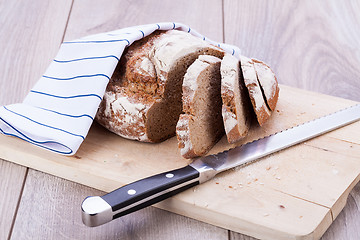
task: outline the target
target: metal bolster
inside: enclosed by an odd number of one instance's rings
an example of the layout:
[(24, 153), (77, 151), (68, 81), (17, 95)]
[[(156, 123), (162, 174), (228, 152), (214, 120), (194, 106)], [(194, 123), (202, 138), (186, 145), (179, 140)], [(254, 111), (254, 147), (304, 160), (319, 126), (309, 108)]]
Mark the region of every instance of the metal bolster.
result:
[(82, 219), (83, 223), (87, 226), (92, 227), (98, 226), (111, 221), (113, 219), (113, 215), (111, 206), (104, 200), (100, 197), (98, 196), (94, 196), (92, 197), (88, 197), (83, 201), (82, 206)]
[(194, 168), (200, 173), (199, 178), (199, 182), (200, 184), (209, 180), (213, 178), (217, 173), (217, 171), (202, 161), (197, 160), (190, 164), (190, 166), (192, 166)]

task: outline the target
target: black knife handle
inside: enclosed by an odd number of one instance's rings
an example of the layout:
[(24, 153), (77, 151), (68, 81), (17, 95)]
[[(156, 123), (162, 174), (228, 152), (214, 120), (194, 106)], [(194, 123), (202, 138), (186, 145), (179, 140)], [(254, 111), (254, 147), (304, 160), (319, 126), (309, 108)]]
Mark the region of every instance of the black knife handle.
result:
[(115, 190), (101, 197), (89, 197), (85, 199), (82, 205), (83, 217), (84, 224), (88, 226), (97, 226), (117, 218), (154, 204), (181, 192), (199, 184), (199, 179), (200, 173), (194, 168), (189, 165), (188, 166), (178, 169), (158, 174), (129, 184)]

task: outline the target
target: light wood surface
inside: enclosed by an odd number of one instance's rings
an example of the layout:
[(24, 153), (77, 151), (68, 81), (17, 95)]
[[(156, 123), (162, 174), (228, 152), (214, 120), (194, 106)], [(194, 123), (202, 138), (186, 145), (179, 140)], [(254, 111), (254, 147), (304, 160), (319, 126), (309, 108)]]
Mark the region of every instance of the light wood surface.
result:
[[(217, 226), (260, 238), (275, 239), (317, 239), (321, 236), (344, 207), (348, 194), (360, 178), (360, 139), (352, 133), (360, 131), (360, 121), (317, 138), (269, 156), (256, 163), (222, 173), (212, 180), (156, 205), (161, 208)], [(109, 192), (127, 183), (155, 174), (184, 166), (188, 162), (181, 158), (177, 146), (176, 138), (157, 144), (141, 143), (120, 138), (95, 124), (82, 145), (74, 157), (68, 157), (48, 152), (15, 138), (0, 136), (0, 157), (4, 159), (66, 179)], [(280, 85), (281, 90), (278, 105), (270, 121), (262, 127), (253, 126), (250, 133), (240, 144), (248, 142), (322, 116), (355, 104), (352, 101), (305, 91)], [(209, 153), (216, 153), (235, 146), (227, 143), (225, 136)], [(27, 190), (25, 186), (23, 199), (24, 205), (30, 202), (43, 209), (37, 200), (26, 200)], [(22, 209), (20, 202), (19, 219), (27, 219), (33, 215)], [(49, 204), (64, 202), (62, 193), (60, 199)], [(14, 230), (24, 228), (23, 224), (19, 227), (15, 223)], [(65, 216), (61, 218), (67, 220), (74, 217)], [(25, 217), (21, 217), (22, 212), (26, 213)], [(45, 193), (49, 191), (45, 186)]]
[[(0, 47), (2, 51), (0, 58), (1, 85), (0, 104), (6, 104), (20, 101), (45, 70), (63, 38), (71, 39), (91, 33), (95, 33), (141, 23), (172, 20), (186, 23), (215, 40), (236, 44), (242, 48), (244, 54), (265, 60), (274, 68), (281, 83), (359, 101), (360, 50), (359, 33), (359, 3), (355, 1), (316, 1), (298, 1), (294, 2), (270, 1), (185, 1), (175, 7), (171, 1), (131, 1), (109, 1), (100, 3), (75, 0), (74, 2), (68, 1), (12, 1), (0, 4), (0, 16), (2, 27), (0, 31)], [(33, 228), (28, 222), (34, 219), (53, 218), (63, 211), (73, 214), (78, 213), (79, 202), (70, 202), (55, 209), (48, 199), (50, 195), (59, 200), (64, 193), (55, 189), (73, 188), (74, 199), (82, 199), (83, 195), (99, 193), (94, 190), (38, 172), (31, 174), (31, 169), (24, 182), (28, 190), (22, 196), (34, 194), (38, 184), (47, 184), (52, 193), (48, 195), (41, 191), (37, 198), (26, 197), (26, 199), (44, 199), (41, 211), (27, 215), (25, 211), (32, 211), (31, 205), (23, 199), (17, 212), (2, 206), (12, 206), (11, 200), (1, 201), (0, 215), (14, 216), (11, 222), (15, 221), (13, 232), (14, 236), (26, 236), (18, 233), (20, 227), (35, 234), (40, 238), (76, 238), (79, 234), (71, 226), (76, 224), (76, 218), (72, 221), (57, 220), (50, 224), (35, 224)], [(209, 239), (253, 239), (233, 232), (223, 234), (225, 230), (152, 208), (142, 212), (141, 218), (151, 219), (141, 223), (138, 216), (124, 218), (119, 225), (93, 229), (82, 233), (89, 239), (103, 238), (108, 239), (124, 238), (135, 239), (188, 239), (211, 232)], [(347, 205), (324, 235), (322, 239), (359, 239), (359, 215), (360, 191), (358, 183), (350, 194)], [(5, 174), (0, 175), (2, 193), (11, 195), (12, 189), (7, 187), (3, 188), (3, 182), (15, 182), (21, 186), (25, 175), (21, 166), (7, 163), (13, 170), (5, 170)], [(9, 231), (12, 227), (6, 222), (0, 221), (0, 230)], [(165, 216), (167, 225), (166, 230), (156, 223)], [(179, 222), (190, 222), (178, 227)], [(218, 27), (208, 27), (209, 22)], [(67, 232), (56, 236), (55, 232)], [(68, 16), (70, 20), (65, 32)], [(21, 188), (16, 190), (20, 196)], [(127, 233), (123, 232), (125, 224)], [(194, 224), (196, 228), (192, 231)]]

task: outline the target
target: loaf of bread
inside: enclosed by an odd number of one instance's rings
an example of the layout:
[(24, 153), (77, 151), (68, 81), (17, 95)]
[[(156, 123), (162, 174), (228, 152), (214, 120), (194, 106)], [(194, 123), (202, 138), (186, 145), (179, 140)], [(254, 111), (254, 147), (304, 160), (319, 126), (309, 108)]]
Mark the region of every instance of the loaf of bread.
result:
[(181, 114), (176, 128), (177, 137), (181, 155), (185, 158), (192, 158), (197, 156), (201, 156), (208, 152), (224, 134), (224, 126), (221, 111), (222, 104), (220, 90), (221, 83), (220, 69), (221, 59), (213, 56), (205, 55), (201, 55), (188, 69), (184, 77), (183, 84), (183, 108), (184, 114)]
[(230, 54), (226, 54), (223, 59), (221, 63), (221, 85), (222, 107), (222, 115), (227, 138), (229, 143), (234, 143), (245, 137), (248, 133), (250, 126), (252, 118), (252, 114), (251, 105), (248, 93), (245, 86), (242, 72), (240, 66), (239, 60)]
[(108, 85), (102, 102), (100, 105), (96, 118), (99, 123), (111, 131), (126, 138), (140, 141), (151, 142), (159, 142), (175, 135), (175, 130), (177, 121), (182, 110), (182, 85), (183, 77), (187, 69), (195, 60), (200, 55), (204, 54), (213, 55), (222, 58), (224, 54), (223, 50), (185, 32), (174, 30), (168, 31), (158, 31), (136, 42), (126, 49)]
[(261, 127), (265, 124), (275, 109), (279, 95), (279, 89), (277, 80), (270, 67), (261, 61), (241, 56), (240, 60), (228, 54), (221, 49), (185, 32), (174, 30), (158, 31), (134, 43), (125, 50), (108, 85), (104, 96), (97, 113), (96, 120), (107, 129), (121, 136), (129, 139), (147, 142), (160, 142), (169, 138), (176, 134), (181, 155), (185, 158), (192, 158), (206, 154), (226, 132), (228, 143), (234, 143), (245, 137), (249, 131), (252, 119), (256, 119)]

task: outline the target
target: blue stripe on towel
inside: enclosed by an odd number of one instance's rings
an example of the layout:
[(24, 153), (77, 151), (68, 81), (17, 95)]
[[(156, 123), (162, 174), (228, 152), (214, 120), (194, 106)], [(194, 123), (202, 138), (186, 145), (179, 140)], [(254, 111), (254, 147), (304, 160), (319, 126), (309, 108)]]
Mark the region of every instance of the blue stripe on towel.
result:
[(90, 43), (103, 43), (116, 42), (127, 41), (128, 45), (130, 45), (130, 43), (128, 39), (116, 39), (114, 40), (101, 40), (85, 41), (73, 41), (63, 42), (63, 44), (73, 44)]
[(81, 95), (65, 96), (60, 96), (47, 93), (34, 90), (30, 90), (30, 92), (38, 94), (40, 94), (52, 97), (67, 99), (74, 98), (84, 97), (88, 97), (93, 96), (99, 98), (101, 101), (102, 99), (102, 97), (96, 94), (85, 94)]
[[(54, 152), (62, 154), (70, 154), (73, 152), (72, 149), (61, 143), (53, 141), (44, 141), (42, 142), (32, 139), (21, 132), (15, 128), (10, 124), (6, 121), (0, 117), (1, 122), (2, 121), (10, 127), (19, 134), (21, 135), (21, 136), (6, 132), (0, 128), (0, 132), (1, 132), (6, 135), (16, 137), (33, 144), (35, 145)], [(69, 152), (65, 152), (56, 150), (45, 146), (41, 144), (53, 144), (51, 143), (57, 144), (69, 150)]]
[(145, 36), (145, 35), (143, 31), (142, 30), (138, 30), (142, 33), (143, 39)]
[(51, 112), (57, 114), (64, 116), (75, 118), (87, 117), (91, 119), (92, 120), (93, 120), (95, 119), (91, 116), (87, 114), (77, 115), (73, 115), (62, 113), (52, 110), (40, 107), (37, 107), (40, 109)]
[(39, 125), (53, 129), (64, 132), (71, 135), (79, 137), (81, 137), (84, 141), (85, 137), (83, 136), (78, 134), (72, 133), (63, 129), (58, 128), (41, 123), (34, 120), (28, 117), (18, 113), (11, 110), (10, 110), (4, 106), (3, 107), (3, 108), (12, 113), (19, 116), (24, 118)]
[(92, 75), (83, 75), (67, 78), (59, 78), (43, 75), (42, 77), (55, 80), (64, 80), (64, 81), (68, 80), (72, 80), (77, 78), (92, 77), (101, 76), (106, 77), (109, 81), (110, 79), (110, 77), (104, 74), (94, 74)]
[(89, 60), (96, 59), (111, 58), (115, 58), (118, 62), (119, 60), (119, 58), (113, 55), (109, 55), (109, 56), (91, 57), (81, 58), (69, 60), (58, 60), (54, 59), (54, 62), (61, 63), (67, 63), (76, 61)]

